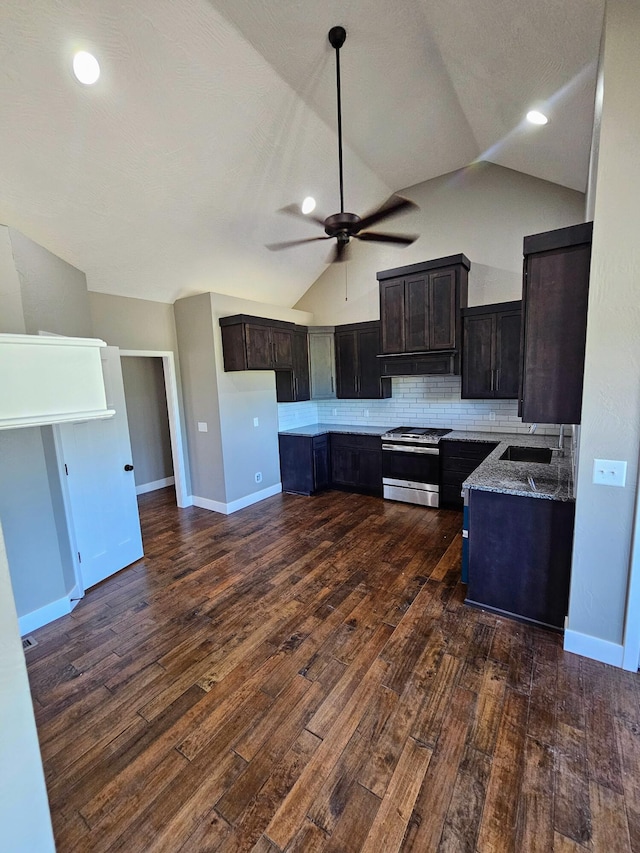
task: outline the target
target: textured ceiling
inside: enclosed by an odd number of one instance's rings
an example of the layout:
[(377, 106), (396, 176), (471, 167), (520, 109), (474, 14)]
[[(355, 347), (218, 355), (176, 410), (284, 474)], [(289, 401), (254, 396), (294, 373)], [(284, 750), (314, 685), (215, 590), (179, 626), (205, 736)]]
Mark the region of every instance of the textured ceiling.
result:
[[(585, 189), (591, 131), (596, 64), (605, 0), (531, 0), (527, 4), (506, 0), (364, 0), (260, 0), (28, 0), (3, 0), (0, 9), (0, 222), (12, 225), (86, 272), (91, 290), (170, 302), (182, 295), (210, 289), (282, 305), (293, 305), (325, 268), (326, 243), (280, 253), (266, 251), (264, 243), (314, 234), (310, 227), (273, 212), (311, 192), (325, 215), (338, 209), (334, 53), (325, 39), (328, 28), (339, 22), (349, 31), (342, 60), (345, 151), (345, 199), (347, 209), (361, 213), (383, 201), (390, 193), (483, 159), (579, 190)], [(82, 87), (70, 74), (71, 53), (78, 48), (94, 50), (104, 73), (96, 87)], [(545, 105), (552, 119), (544, 129), (524, 129), (521, 117), (535, 101)]]

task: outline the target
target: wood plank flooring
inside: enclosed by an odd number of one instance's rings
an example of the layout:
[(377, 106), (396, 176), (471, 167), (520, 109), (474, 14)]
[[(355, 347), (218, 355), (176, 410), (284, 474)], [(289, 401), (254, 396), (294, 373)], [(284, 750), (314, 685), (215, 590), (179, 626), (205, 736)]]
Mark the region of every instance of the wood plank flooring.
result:
[(195, 508), (177, 510), (171, 488), (139, 498), (146, 557), (89, 592), (73, 613), (34, 633), (39, 645), (26, 653), (58, 851), (148, 851), (291, 853), (392, 853), (398, 851), (454, 853), (640, 851), (640, 713), (638, 676), (562, 652), (561, 637), (464, 606), (460, 579), (461, 515), (332, 491), (313, 498), (280, 495), (227, 517)]

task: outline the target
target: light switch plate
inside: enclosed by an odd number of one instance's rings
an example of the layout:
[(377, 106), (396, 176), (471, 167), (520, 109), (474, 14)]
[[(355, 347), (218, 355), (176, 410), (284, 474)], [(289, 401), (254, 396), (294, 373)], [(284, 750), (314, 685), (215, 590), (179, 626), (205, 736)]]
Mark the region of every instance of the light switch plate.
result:
[(197, 427), (198, 427), (198, 431), (203, 432), (207, 432), (208, 430), (208, 424), (205, 422), (198, 422)]
[(253, 425), (254, 427), (258, 427), (259, 425), (259, 419), (258, 417), (254, 417), (253, 420)]
[(613, 486), (624, 487), (626, 480), (627, 461), (613, 460), (594, 459), (593, 478), (593, 483)]

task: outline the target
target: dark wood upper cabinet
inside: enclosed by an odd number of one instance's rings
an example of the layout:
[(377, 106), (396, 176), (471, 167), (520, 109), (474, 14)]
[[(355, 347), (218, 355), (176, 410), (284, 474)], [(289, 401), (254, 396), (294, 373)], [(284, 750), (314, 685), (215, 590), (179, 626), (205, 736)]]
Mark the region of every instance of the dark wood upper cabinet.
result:
[(429, 309), (429, 350), (442, 350), (455, 349), (459, 342), (457, 331), (459, 325), (458, 310), (464, 306), (458, 305), (456, 298), (456, 270), (450, 269), (439, 272), (430, 273), (429, 278), (428, 305)]
[(358, 374), (359, 370), (358, 357), (358, 333), (354, 330), (341, 329), (337, 327), (335, 334), (337, 398), (356, 399), (358, 396)]
[(307, 327), (296, 325), (290, 322), (274, 320), (246, 315), (236, 315), (220, 319), (224, 365), (225, 371), (262, 370), (275, 370), (277, 402), (296, 402), (310, 399), (310, 388), (307, 331)]
[(517, 399), (519, 391), (521, 317), (521, 301), (514, 301), (463, 309), (462, 398), (489, 399), (493, 398)]
[(219, 319), (222, 336), (224, 367), (225, 371), (250, 370), (293, 369), (293, 337), (295, 326), (292, 322), (274, 320), (246, 315), (236, 315)]
[(276, 369), (276, 402), (297, 402), (310, 400), (310, 378), (307, 335), (307, 327), (295, 326), (291, 339), (291, 353), (292, 369)]
[(380, 349), (380, 323), (375, 321), (336, 326), (335, 338), (337, 385), (337, 397), (344, 399), (379, 399), (391, 397), (391, 378), (381, 378), (381, 364), (378, 356)]
[(385, 317), (381, 327), (382, 333), (381, 351), (385, 353), (390, 352), (405, 352), (405, 283), (403, 279), (393, 279), (388, 281), (380, 282), (381, 317)]
[[(470, 264), (467, 258), (461, 254), (385, 271), (378, 272), (382, 339), (381, 354), (388, 355), (446, 352), (457, 353), (460, 347), (461, 334), (460, 311), (467, 303), (468, 275)], [(451, 363), (455, 371), (457, 360)], [(411, 372), (417, 372), (412, 362)], [(430, 372), (425, 361), (425, 372)]]
[(580, 424), (581, 414), (592, 232), (593, 223), (589, 222), (528, 237), (524, 241), (524, 258), (521, 384), (518, 414), (527, 422)]

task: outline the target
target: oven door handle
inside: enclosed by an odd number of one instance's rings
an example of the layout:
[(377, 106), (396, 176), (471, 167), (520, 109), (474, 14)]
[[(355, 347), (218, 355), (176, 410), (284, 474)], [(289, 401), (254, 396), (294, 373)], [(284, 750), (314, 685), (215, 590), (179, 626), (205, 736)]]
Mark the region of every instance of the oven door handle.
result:
[(439, 455), (439, 448), (409, 446), (405, 445), (389, 444), (382, 443), (382, 450), (393, 451), (404, 453), (411, 453), (429, 455)]

